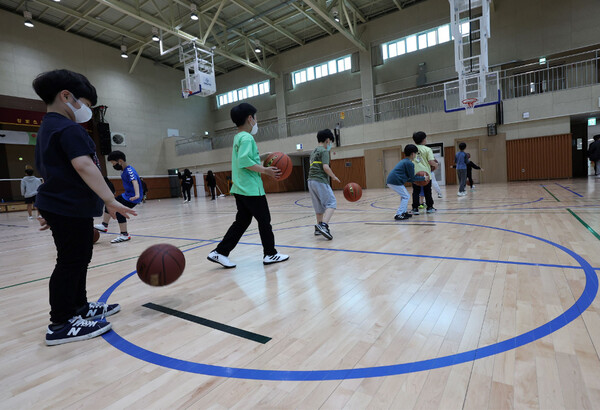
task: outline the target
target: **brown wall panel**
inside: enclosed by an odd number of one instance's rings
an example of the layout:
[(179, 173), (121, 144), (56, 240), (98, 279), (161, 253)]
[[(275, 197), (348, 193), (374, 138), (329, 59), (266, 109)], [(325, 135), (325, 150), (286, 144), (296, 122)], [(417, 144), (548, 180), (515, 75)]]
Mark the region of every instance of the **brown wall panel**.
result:
[[(170, 177), (143, 177), (144, 181), (148, 188), (147, 199), (152, 199), (171, 198), (171, 193), (170, 183), (169, 181)], [(120, 178), (112, 178), (110, 179), (114, 186), (116, 190), (116, 194), (122, 194), (124, 191), (122, 181)], [(194, 194), (197, 195), (195, 185), (194, 186)], [(179, 179), (177, 179), (177, 183), (179, 184)]]
[[(365, 169), (365, 157), (355, 157), (351, 158), (330, 160), (330, 166), (335, 175), (342, 181), (339, 183), (332, 181), (332, 189), (342, 189), (347, 183), (352, 182), (358, 183), (363, 188), (367, 188)], [(345, 165), (349, 164), (349, 166)]]
[(567, 178), (572, 177), (571, 134), (557, 135), (506, 141), (507, 153), (506, 157), (508, 181), (514, 181)]
[(385, 188), (384, 182), (383, 157), (383, 149), (378, 148), (376, 149), (370, 149), (364, 151), (365, 166), (365, 184), (372, 188)]
[(457, 185), (457, 179), (456, 170), (450, 167), (454, 165), (455, 155), (456, 151), (454, 146), (444, 146), (444, 155), (445, 177), (445, 181), (446, 185)]
[(288, 192), (299, 191), (304, 191), (303, 166), (293, 166), (292, 172), (289, 177), (282, 181), (279, 181), (272, 178), (263, 174), (262, 175), (263, 185), (266, 193)]

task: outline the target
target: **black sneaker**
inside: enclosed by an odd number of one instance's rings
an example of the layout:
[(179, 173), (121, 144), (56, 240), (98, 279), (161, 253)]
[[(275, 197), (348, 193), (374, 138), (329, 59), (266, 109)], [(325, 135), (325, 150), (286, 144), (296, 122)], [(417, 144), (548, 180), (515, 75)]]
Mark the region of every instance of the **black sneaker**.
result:
[(318, 236), (322, 234), (321, 233), (318, 228), (318, 225), (315, 225), (314, 236)]
[(401, 215), (403, 215), (407, 217), (407, 218), (411, 218), (412, 216), (412, 214), (407, 212), (406, 212)]
[(419, 209), (417, 208), (413, 208), (412, 211), (412, 215), (419, 215)]
[(93, 321), (82, 319), (81, 316), (75, 316), (66, 323), (62, 328), (51, 330), (51, 326), (48, 326), (46, 337), (46, 344), (50, 346), (90, 339), (101, 335), (111, 329), (112, 325), (104, 320), (100, 321)]
[(113, 315), (121, 310), (120, 304), (108, 304), (97, 302), (88, 302), (88, 305), (81, 309), (77, 311), (77, 314), (81, 316), (83, 319), (90, 320), (97, 320), (107, 316)]
[(407, 214), (405, 213), (401, 214), (396, 214), (394, 218), (396, 220), (405, 220), (409, 219), (409, 216), (405, 215)]
[(435, 213), (436, 211), (437, 210), (433, 207), (429, 207), (431, 208), (427, 208), (426, 213)]
[(321, 222), (321, 223), (315, 226), (323, 236), (329, 240), (330, 240), (334, 239), (329, 230), (328, 224)]

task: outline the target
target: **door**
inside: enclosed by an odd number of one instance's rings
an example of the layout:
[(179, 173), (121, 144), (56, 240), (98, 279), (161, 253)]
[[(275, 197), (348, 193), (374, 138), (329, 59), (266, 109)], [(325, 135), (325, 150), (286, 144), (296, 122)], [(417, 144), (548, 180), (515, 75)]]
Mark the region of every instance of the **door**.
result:
[(401, 153), (399, 147), (394, 149), (387, 149), (383, 151), (384, 165), (384, 187), (387, 187), (386, 181), (389, 174), (391, 172), (401, 159)]
[(438, 162), (440, 164), (438, 168), (434, 171), (435, 177), (439, 185), (447, 185), (445, 180), (446, 176), (445, 171), (444, 150), (442, 142), (436, 144), (428, 144), (427, 146), (431, 148), (433, 152), (435, 158)]
[(572, 146), (571, 152), (572, 158), (572, 174), (574, 178), (586, 177), (588, 173), (587, 170), (587, 123), (575, 123), (571, 122)]

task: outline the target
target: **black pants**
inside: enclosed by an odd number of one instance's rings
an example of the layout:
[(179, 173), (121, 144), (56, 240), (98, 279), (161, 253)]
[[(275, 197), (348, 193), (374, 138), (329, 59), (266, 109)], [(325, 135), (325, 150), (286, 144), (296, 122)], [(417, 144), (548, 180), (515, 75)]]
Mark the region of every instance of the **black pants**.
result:
[(274, 235), (272, 230), (270, 213), (267, 201), (265, 196), (247, 196), (234, 194), (236, 201), (237, 211), (236, 218), (224, 237), (215, 250), (219, 253), (226, 256), (233, 250), (250, 224), (253, 216), (257, 220), (258, 224), (260, 237), (263, 247), (264, 256), (271, 255), (275, 255), (277, 252), (274, 246)]
[[(135, 207), (138, 204), (129, 201), (123, 198), (122, 195), (117, 195), (115, 198), (117, 202), (131, 209)], [(127, 222), (127, 218), (121, 214), (117, 212), (116, 215), (118, 223), (123, 223)], [(104, 213), (108, 214), (108, 211), (105, 207), (104, 212)]]
[[(432, 183), (430, 180), (427, 185), (423, 186), (424, 195), (425, 197), (426, 205), (428, 209), (433, 207), (434, 203), (432, 195)], [(418, 209), (419, 205), (419, 199), (421, 187), (413, 183), (413, 193), (412, 198), (413, 196), (412, 207), (414, 209)]]
[(215, 200), (216, 194), (216, 187), (212, 186), (209, 186), (210, 192), (213, 200), (214, 198)]
[(87, 269), (92, 257), (93, 247), (93, 218), (78, 218), (63, 216), (41, 210), (39, 211), (50, 227), (57, 251), (56, 265), (51, 275), (49, 283), (50, 319), (52, 323), (65, 323), (74, 316), (78, 310), (87, 304), (86, 285)]
[(191, 190), (192, 186), (182, 185), (182, 189), (183, 197), (184, 200), (191, 200)]

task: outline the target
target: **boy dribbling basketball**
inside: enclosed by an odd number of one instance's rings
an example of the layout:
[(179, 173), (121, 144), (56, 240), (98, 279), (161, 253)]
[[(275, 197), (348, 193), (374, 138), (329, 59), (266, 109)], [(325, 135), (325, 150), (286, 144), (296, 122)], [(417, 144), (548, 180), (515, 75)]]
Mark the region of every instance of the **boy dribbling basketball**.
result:
[(56, 265), (50, 277), (49, 288), (51, 309), (50, 314), (51, 323), (47, 328), (46, 345), (56, 345), (96, 337), (110, 330), (111, 326), (104, 318), (121, 310), (119, 304), (88, 303), (86, 292), (86, 277), (93, 250), (93, 217), (102, 214), (102, 201), (112, 216), (117, 212), (127, 216), (136, 212), (116, 202), (101, 173), (95, 145), (85, 129), (80, 125), (88, 122), (92, 116), (91, 106), (97, 103), (96, 90), (83, 75), (66, 70), (56, 70), (40, 74), (33, 82), (33, 89), (47, 105), (47, 112), (38, 133), (35, 154), (36, 167), (44, 179), (44, 183), (39, 187), (36, 199), (36, 206), (40, 211), (39, 222), (42, 230), (50, 229), (57, 249)]
[(257, 109), (248, 103), (241, 103), (231, 109), (230, 116), (239, 131), (234, 138), (232, 154), (232, 174), (233, 186), (230, 191), (235, 196), (237, 211), (236, 218), (219, 244), (206, 258), (210, 261), (219, 264), (226, 268), (233, 268), (237, 265), (229, 259), (229, 254), (235, 247), (250, 224), (253, 217), (257, 220), (264, 255), (263, 264), (268, 265), (288, 260), (289, 256), (277, 252), (271, 224), (271, 217), (261, 177), (261, 173), (277, 179), (282, 172), (276, 167), (263, 167), (262, 162), (270, 153), (260, 156), (253, 136), (258, 132), (258, 124), (255, 116)]
[(330, 160), (329, 153), (334, 141), (334, 136), (331, 130), (325, 129), (317, 133), (318, 146), (312, 152), (310, 158), (310, 167), (308, 177), (308, 186), (316, 216), (315, 235), (320, 234), (329, 240), (333, 239), (328, 224), (337, 206), (336, 200), (329, 182), (329, 177), (338, 182), (340, 182), (331, 169), (329, 165)]

